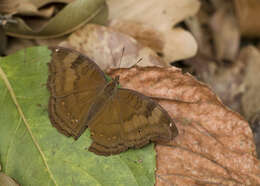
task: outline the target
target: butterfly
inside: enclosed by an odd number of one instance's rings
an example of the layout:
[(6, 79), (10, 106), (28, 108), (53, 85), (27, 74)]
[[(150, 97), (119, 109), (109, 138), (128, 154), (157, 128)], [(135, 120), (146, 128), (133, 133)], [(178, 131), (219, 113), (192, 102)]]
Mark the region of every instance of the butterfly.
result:
[(150, 98), (136, 91), (124, 88), (119, 88), (119, 76), (109, 81), (104, 73), (98, 66), (98, 65), (86, 56), (74, 50), (60, 47), (51, 48), (52, 52), (52, 59), (49, 65), (48, 88), (50, 92), (49, 105), (48, 111), (50, 120), (53, 126), (61, 133), (67, 136), (71, 136), (76, 140), (80, 137), (85, 130), (89, 128), (91, 133), (92, 143), (88, 150), (97, 154), (106, 156), (114, 154), (118, 154), (130, 148), (140, 148), (151, 142), (162, 142), (171, 140), (179, 133), (173, 121), (167, 112), (157, 103)]

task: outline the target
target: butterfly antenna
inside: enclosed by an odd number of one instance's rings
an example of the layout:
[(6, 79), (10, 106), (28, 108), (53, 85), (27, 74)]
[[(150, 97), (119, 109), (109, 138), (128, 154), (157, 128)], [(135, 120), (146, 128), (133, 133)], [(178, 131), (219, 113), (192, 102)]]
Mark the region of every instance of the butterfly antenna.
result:
[(121, 56), (119, 66), (120, 69), (121, 65), (121, 64), (124, 53), (125, 49), (125, 47), (123, 47)]

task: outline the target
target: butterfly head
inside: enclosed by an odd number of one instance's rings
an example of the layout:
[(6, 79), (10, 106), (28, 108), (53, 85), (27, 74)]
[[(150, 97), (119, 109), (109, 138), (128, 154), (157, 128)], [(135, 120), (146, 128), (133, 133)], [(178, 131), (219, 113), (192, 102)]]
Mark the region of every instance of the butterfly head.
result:
[(110, 95), (112, 95), (116, 90), (117, 92), (117, 89), (119, 85), (119, 76), (117, 76), (109, 82), (107, 84), (104, 90), (104, 92)]
[(117, 76), (116, 76), (114, 80), (117, 86), (119, 85), (119, 78), (121, 77)]

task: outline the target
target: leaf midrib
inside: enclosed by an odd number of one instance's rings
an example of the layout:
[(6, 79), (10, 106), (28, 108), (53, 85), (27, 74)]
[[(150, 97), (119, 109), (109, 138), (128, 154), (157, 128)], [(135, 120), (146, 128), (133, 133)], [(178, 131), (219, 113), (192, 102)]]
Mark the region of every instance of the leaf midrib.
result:
[(32, 132), (25, 116), (16, 98), (16, 96), (12, 87), (5, 73), (1, 67), (0, 68), (0, 77), (3, 79), (4, 83), (5, 84), (8, 91), (9, 92), (19, 114), (22, 119), (25, 126), (31, 137), (34, 144), (39, 152), (41, 156), (45, 166), (46, 166), (47, 171), (49, 174), (52, 181), (53, 179), (54, 184), (57, 186), (59, 186), (58, 185), (49, 167), (45, 156), (40, 146), (37, 141)]

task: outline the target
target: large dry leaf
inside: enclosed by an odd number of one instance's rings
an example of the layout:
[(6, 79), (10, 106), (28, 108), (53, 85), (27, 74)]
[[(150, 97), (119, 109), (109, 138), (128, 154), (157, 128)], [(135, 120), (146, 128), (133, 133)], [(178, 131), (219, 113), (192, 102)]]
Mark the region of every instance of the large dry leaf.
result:
[(221, 99), (224, 103), (235, 111), (240, 113), (249, 121), (250, 125), (253, 129), (255, 136), (255, 142), (257, 146), (258, 159), (260, 156), (260, 137), (258, 137), (260, 133), (259, 127), (260, 125), (259, 118), (260, 120), (260, 98), (259, 94), (260, 88), (258, 81), (260, 77), (258, 72), (260, 67), (260, 54), (259, 50), (252, 46), (248, 46), (241, 49), (239, 55), (232, 65), (225, 65), (219, 66), (214, 60), (207, 58), (203, 57), (199, 55), (189, 63), (197, 74), (199, 74), (200, 79), (210, 85), (214, 91)]
[(183, 74), (180, 70), (175, 68), (141, 67), (134, 67), (130, 69), (122, 69), (109, 71), (112, 76), (120, 75), (120, 83), (124, 87), (136, 90), (148, 96), (155, 97), (159, 102), (169, 113), (175, 121), (180, 134), (171, 142), (167, 145), (157, 145), (157, 171), (156, 173), (157, 185), (236, 185), (260, 185), (260, 176), (259, 162), (256, 157), (255, 147), (251, 130), (247, 122), (241, 116), (225, 107), (211, 90), (205, 85), (197, 81), (188, 74)]
[(68, 37), (67, 41), (61, 43), (60, 45), (64, 47), (68, 47), (73, 48), (87, 55), (99, 65), (103, 69), (115, 67), (129, 67), (134, 65), (139, 61), (138, 65), (145, 66), (152, 66), (156, 65), (161, 66), (167, 66), (157, 55), (154, 51), (147, 47), (146, 47), (139, 43), (133, 38), (125, 34), (116, 31), (107, 27), (92, 24), (88, 24), (75, 32)]
[[(169, 0), (158, 1), (154, 0), (150, 1), (142, 0), (143, 1), (131, 0), (124, 1), (114, 0), (109, 0), (108, 3), (110, 11), (110, 18), (113, 22), (111, 24), (114, 28), (118, 28), (119, 30), (132, 36), (137, 36), (136, 39), (142, 41), (147, 40), (147, 32), (152, 33), (158, 33), (153, 35), (149, 38), (154, 37), (153, 40), (162, 41), (155, 47), (156, 51), (162, 54), (166, 62), (169, 63), (177, 60), (184, 59), (191, 57), (195, 55), (197, 50), (197, 45), (195, 40), (192, 35), (188, 32), (181, 29), (176, 30), (171, 28), (179, 22), (190, 16), (195, 15), (199, 9), (200, 2), (196, 0), (186, 0), (180, 1), (176, 0), (168, 1)], [(133, 28), (133, 24), (135, 24), (137, 28)], [(131, 27), (131, 29), (126, 29), (127, 27)], [(142, 30), (146, 30), (146, 32), (142, 32)], [(139, 31), (138, 35), (135, 34)], [(118, 20), (115, 22), (113, 21)]]

